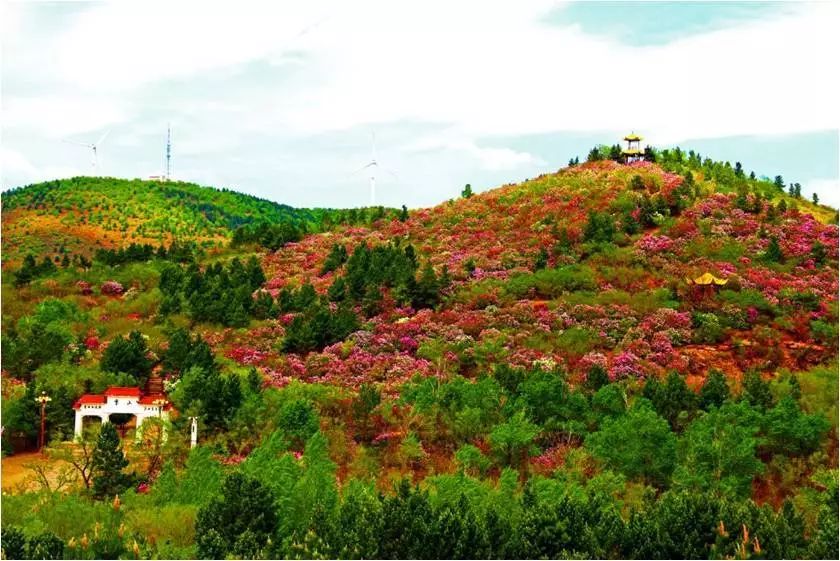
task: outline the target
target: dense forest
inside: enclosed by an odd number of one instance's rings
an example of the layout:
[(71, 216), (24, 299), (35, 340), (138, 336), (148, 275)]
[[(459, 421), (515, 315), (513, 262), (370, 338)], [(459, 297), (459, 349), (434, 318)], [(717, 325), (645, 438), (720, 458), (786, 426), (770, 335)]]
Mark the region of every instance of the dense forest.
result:
[[(801, 186), (678, 149), (646, 151), (646, 161), (623, 165), (620, 150), (604, 145), (556, 172), (481, 193), (453, 187), (460, 197), (428, 209), (300, 210), (223, 190), (183, 184), (80, 178), (25, 187), (4, 196), (2, 348), (3, 554), (6, 558), (57, 559), (136, 558), (837, 558), (838, 552), (838, 211), (802, 196)], [(74, 440), (74, 403), (81, 395), (160, 382), (174, 414), (135, 427), (129, 418), (91, 425)], [(52, 398), (45, 408), (45, 455), (32, 454), (39, 435), (41, 392)], [(198, 419), (198, 446), (190, 448), (190, 418)], [(13, 485), (6, 466), (26, 457)], [(49, 238), (46, 228), (59, 223), (61, 240)]]

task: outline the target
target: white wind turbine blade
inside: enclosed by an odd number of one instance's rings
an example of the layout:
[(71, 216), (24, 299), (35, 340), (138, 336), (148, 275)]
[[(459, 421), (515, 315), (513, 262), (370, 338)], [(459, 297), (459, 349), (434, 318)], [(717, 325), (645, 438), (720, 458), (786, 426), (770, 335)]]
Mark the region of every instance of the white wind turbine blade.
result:
[(349, 174), (348, 173), (348, 177), (352, 176), (370, 167), (378, 167), (376, 163), (376, 162), (373, 161), (363, 166), (362, 166)]
[(97, 147), (102, 143), (109, 134), (111, 131), (111, 129), (108, 129), (99, 139), (96, 143), (95, 143)]
[(93, 144), (81, 142), (68, 139), (63, 139), (62, 141), (66, 143), (82, 146), (89, 148), (91, 148)]

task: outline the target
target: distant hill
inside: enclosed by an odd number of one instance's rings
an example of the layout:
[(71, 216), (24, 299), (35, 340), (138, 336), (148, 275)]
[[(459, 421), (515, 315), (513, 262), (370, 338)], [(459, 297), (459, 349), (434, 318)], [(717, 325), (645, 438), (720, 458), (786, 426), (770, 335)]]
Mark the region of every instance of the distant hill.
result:
[(233, 230), (242, 225), (257, 223), (291, 223), (311, 229), (334, 218), (341, 219), (340, 212), (326, 209), (299, 209), (226, 189), (219, 189), (182, 182), (165, 182), (93, 177), (76, 177), (69, 179), (50, 181), (13, 189), (3, 194), (3, 213), (2, 217), (4, 264), (19, 261), (27, 252), (38, 256), (62, 251), (88, 253), (96, 247), (120, 247), (133, 242), (157, 245), (170, 243), (175, 240), (214, 245), (229, 239)]

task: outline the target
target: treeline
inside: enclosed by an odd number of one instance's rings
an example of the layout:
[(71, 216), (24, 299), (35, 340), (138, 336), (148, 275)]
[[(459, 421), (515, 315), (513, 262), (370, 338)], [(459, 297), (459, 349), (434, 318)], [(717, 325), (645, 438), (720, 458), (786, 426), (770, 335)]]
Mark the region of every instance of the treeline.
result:
[(322, 274), (343, 269), (343, 273), (338, 272), (325, 297), (319, 297), (311, 285), (306, 284), (297, 289), (284, 288), (278, 295), (276, 309), (281, 313), (298, 313), (287, 328), (283, 346), (286, 351), (302, 353), (320, 349), (343, 339), (360, 326), (353, 308), (358, 306), (366, 317), (374, 316), (382, 310), (387, 293), (397, 305), (410, 305), (417, 309), (435, 307), (440, 299), (441, 293), (450, 283), (446, 269), (438, 276), (430, 264), (424, 265), (418, 274), (418, 263), (414, 248), (409, 244), (403, 247), (396, 243), (371, 247), (361, 242), (348, 257), (345, 246), (338, 244), (334, 245), (324, 262)]
[[(14, 283), (17, 288), (25, 285), (36, 279), (55, 273), (57, 271), (57, 267), (53, 261), (48, 256), (44, 256), (39, 264), (33, 254), (27, 254), (21, 267), (14, 275)], [(65, 259), (70, 259), (65, 254)]]
[(231, 244), (235, 247), (250, 243), (255, 243), (270, 250), (274, 251), (282, 247), (287, 243), (299, 241), (307, 232), (307, 227), (305, 223), (285, 222), (280, 224), (259, 223), (243, 225), (235, 229), (232, 236)]
[(159, 312), (165, 315), (182, 311), (187, 312), (194, 321), (211, 322), (233, 327), (245, 327), (259, 307), (252, 295), (265, 281), (265, 275), (257, 258), (253, 256), (245, 263), (235, 257), (228, 265), (217, 263), (207, 266), (203, 271), (195, 262), (185, 269), (178, 265), (168, 265), (161, 273), (159, 287), (163, 295)]
[(405, 221), (408, 217), (408, 210), (404, 207), (400, 210), (378, 206), (373, 207), (335, 210), (337, 209), (317, 209), (312, 212), (317, 214), (317, 220), (288, 220), (280, 222), (254, 222), (238, 224), (233, 231), (231, 245), (238, 246), (245, 244), (257, 244), (270, 250), (275, 251), (288, 243), (300, 241), (305, 234), (328, 231), (339, 225), (369, 225), (382, 219)]
[(154, 259), (167, 260), (179, 263), (193, 263), (199, 251), (195, 242), (174, 242), (168, 247), (161, 245), (156, 248), (149, 244), (142, 244), (133, 243), (123, 248), (117, 249), (111, 249), (99, 248), (94, 255), (94, 260), (109, 266), (114, 266), (137, 262), (146, 262)]
[(750, 500), (736, 500), (689, 492), (670, 492), (623, 516), (621, 506), (597, 480), (589, 485), (539, 477), (531, 479), (521, 493), (517, 489), (516, 472), (505, 470), (497, 487), (462, 475), (444, 475), (426, 479), (433, 493), (402, 481), (392, 495), (384, 495), (359, 482), (350, 483), (339, 496), (335, 487), (335, 466), (308, 447), (305, 471), (297, 477), (290, 471), (284, 481), (304, 483), (283, 488), (269, 482), (267, 474), (232, 473), (223, 484), (220, 495), (199, 511), (196, 524), (198, 558), (244, 558), (519, 559), (623, 559), (835, 558), (838, 552), (836, 492), (823, 497), (815, 532), (806, 536), (804, 517), (787, 501), (778, 513), (769, 506), (759, 506)]

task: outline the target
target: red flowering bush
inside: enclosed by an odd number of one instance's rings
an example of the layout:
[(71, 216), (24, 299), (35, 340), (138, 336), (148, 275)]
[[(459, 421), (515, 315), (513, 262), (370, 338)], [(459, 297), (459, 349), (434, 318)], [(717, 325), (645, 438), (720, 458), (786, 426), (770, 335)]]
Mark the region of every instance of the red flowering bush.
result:
[(124, 293), (124, 289), (123, 285), (116, 281), (105, 281), (100, 287), (100, 293), (104, 295), (113, 296), (118, 296)]

